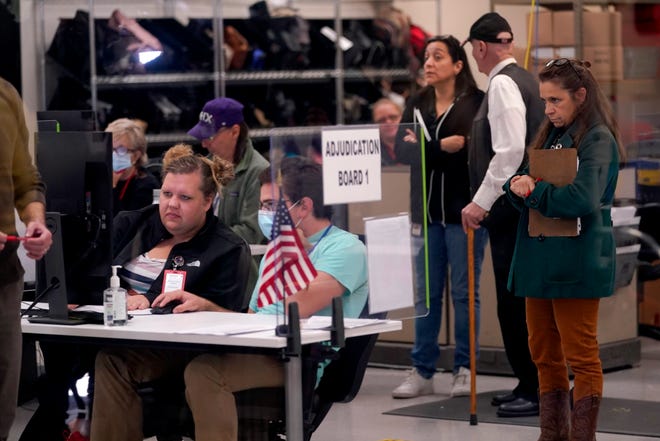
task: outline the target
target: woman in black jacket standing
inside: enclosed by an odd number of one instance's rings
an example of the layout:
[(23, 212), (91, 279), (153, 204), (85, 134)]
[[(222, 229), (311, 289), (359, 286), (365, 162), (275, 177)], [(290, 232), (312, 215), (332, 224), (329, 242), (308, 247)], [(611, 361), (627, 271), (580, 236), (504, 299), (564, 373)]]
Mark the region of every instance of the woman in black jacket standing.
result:
[[(451, 267), (451, 293), (455, 314), (455, 330), (456, 347), (454, 357), (452, 396), (470, 395), (467, 237), (461, 226), (461, 209), (471, 201), (467, 163), (466, 138), (484, 95), (478, 88), (469, 67), (466, 54), (459, 41), (453, 36), (436, 36), (427, 41), (425, 50), (424, 75), (426, 86), (410, 99), (404, 112), (395, 149), (397, 160), (411, 166), (411, 210), (417, 254), (416, 261), (417, 314), (422, 315), (415, 320), (415, 341), (412, 353), (413, 369), (403, 383), (393, 391), (394, 398), (407, 398), (433, 393), (432, 377), (435, 371), (439, 350), (437, 342), (442, 317), (442, 296), (448, 266)], [(475, 230), (474, 262), (477, 286), (487, 237), (484, 229)], [(417, 109), (432, 139), (426, 139), (423, 160), (418, 135), (410, 127)], [(428, 246), (429, 301), (427, 314), (426, 292), (425, 255), (423, 244)], [(478, 295), (476, 299), (477, 335), (479, 319)], [(423, 182), (422, 159), (426, 170), (426, 182)], [(427, 227), (427, 240), (425, 244), (423, 222)], [(426, 201), (423, 196), (426, 185)]]

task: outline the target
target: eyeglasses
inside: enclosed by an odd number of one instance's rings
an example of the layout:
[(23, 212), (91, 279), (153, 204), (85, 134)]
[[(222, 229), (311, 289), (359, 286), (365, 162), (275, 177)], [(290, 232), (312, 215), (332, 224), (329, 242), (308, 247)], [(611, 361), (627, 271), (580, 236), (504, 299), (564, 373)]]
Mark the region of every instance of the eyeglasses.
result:
[[(260, 202), (260, 209), (264, 211), (274, 212), (276, 210), (277, 206), (278, 200), (266, 200)], [(292, 200), (288, 200), (284, 199), (284, 202), (293, 203), (293, 204), (289, 209), (289, 210), (299, 203), (301, 201), (296, 201), (295, 204)]]
[(136, 151), (138, 149), (130, 149), (125, 146), (116, 146), (118, 147), (113, 147), (113, 152), (117, 153), (118, 155), (123, 156), (127, 154), (128, 153), (132, 153)]
[(549, 68), (553, 66), (560, 67), (565, 65), (568, 64), (571, 68), (578, 78), (580, 80), (582, 80), (582, 77), (573, 64), (573, 63), (570, 59), (566, 58), (559, 58), (557, 59), (553, 59), (547, 62), (545, 66), (547, 68)]

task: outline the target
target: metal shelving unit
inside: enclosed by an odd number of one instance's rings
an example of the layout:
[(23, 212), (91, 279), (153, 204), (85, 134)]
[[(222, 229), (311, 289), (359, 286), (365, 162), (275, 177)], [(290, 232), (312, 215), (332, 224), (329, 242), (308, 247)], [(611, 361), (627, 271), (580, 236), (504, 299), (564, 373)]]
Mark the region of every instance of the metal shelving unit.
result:
[[(332, 84), (334, 88), (335, 116), (337, 124), (343, 124), (345, 120), (342, 98), (345, 91), (344, 85), (349, 82), (371, 81), (385, 77), (400, 81), (412, 80), (413, 76), (408, 69), (380, 69), (366, 67), (362, 69), (345, 69), (343, 63), (343, 53), (337, 44), (335, 54), (335, 67), (331, 69), (288, 70), (268, 71), (230, 71), (226, 69), (222, 48), (224, 44), (222, 31), (224, 20), (241, 8), (246, 10), (252, 1), (222, 0), (203, 2), (195, 0), (183, 1), (194, 7), (203, 7), (212, 14), (213, 30), (213, 71), (199, 72), (116, 75), (98, 75), (96, 65), (95, 18), (99, 15), (104, 16), (113, 8), (122, 7), (123, 1), (113, 3), (106, 0), (82, 0), (76, 4), (81, 8), (86, 7), (89, 12), (90, 78), (88, 85), (92, 110), (99, 110), (99, 92), (123, 89), (170, 88), (193, 85), (212, 85), (216, 96), (226, 95), (227, 90), (235, 86), (275, 84)], [(344, 6), (352, 14), (366, 3), (391, 3), (391, 0), (334, 0), (320, 4), (316, 1), (300, 0), (295, 5), (301, 7), (304, 17), (306, 8), (317, 11), (322, 9), (325, 14), (331, 13), (334, 20), (334, 28), (338, 35), (343, 35), (342, 23)], [(40, 71), (42, 90), (41, 107), (46, 109), (46, 70), (45, 59), (47, 44), (44, 23), (53, 14), (46, 14), (46, 6), (67, 3), (60, 0), (35, 0), (35, 15), (37, 22), (41, 24), (40, 34), (41, 46), (38, 50), (41, 62)], [(175, 0), (157, 0), (145, 8), (154, 16), (174, 16), (178, 7)], [(149, 135), (149, 142), (163, 143), (187, 139), (181, 133)], [(255, 129), (250, 131), (253, 137), (267, 136), (271, 129)]]
[[(262, 71), (256, 72), (228, 72), (223, 75), (226, 83), (230, 85), (240, 83), (245, 84), (267, 82), (277, 83), (282, 82), (309, 82), (324, 81), (342, 76), (348, 80), (360, 80), (365, 78), (386, 76), (395, 79), (409, 79), (411, 74), (407, 69), (380, 69), (367, 68), (363, 69), (351, 69), (341, 72), (337, 69), (295, 70)], [(96, 76), (95, 85), (100, 88), (111, 88), (127, 86), (140, 86), (217, 81), (222, 74), (218, 73), (167, 73), (163, 74), (125, 75)]]

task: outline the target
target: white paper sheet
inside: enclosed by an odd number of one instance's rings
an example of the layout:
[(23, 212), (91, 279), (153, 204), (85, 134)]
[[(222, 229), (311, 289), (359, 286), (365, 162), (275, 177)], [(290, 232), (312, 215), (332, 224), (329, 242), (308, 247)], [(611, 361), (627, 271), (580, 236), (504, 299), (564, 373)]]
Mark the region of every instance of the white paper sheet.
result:
[(369, 310), (371, 314), (413, 306), (414, 302), (412, 258), (412, 249), (410, 231), (410, 222), (408, 214), (404, 214), (396, 216), (383, 218), (365, 219), (365, 232), (367, 245), (369, 282)]

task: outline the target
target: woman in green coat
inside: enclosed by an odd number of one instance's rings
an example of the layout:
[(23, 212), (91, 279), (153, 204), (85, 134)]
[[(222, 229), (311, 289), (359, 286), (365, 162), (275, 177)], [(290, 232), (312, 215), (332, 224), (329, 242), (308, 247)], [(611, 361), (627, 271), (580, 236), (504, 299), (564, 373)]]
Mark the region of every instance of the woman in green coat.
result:
[[(577, 172), (572, 182), (566, 185), (556, 185), (531, 175), (528, 165), (507, 181), (504, 188), (513, 204), (522, 211), (508, 287), (526, 299), (527, 322), (531, 355), (539, 371), (541, 441), (593, 441), (603, 385), (602, 370), (597, 339), (598, 301), (614, 292), (615, 260), (615, 244), (612, 230), (611, 209), (622, 151), (618, 139), (618, 129), (608, 102), (588, 68), (590, 63), (561, 58), (550, 61), (539, 75), (541, 97), (545, 104), (546, 119), (529, 149), (577, 149), (577, 163), (568, 165), (565, 174)], [(530, 229), (530, 210), (536, 210), (544, 218), (561, 218), (575, 228), (569, 235), (557, 236), (547, 230), (544, 235)], [(569, 410), (569, 381), (567, 364), (574, 373), (573, 411)], [(555, 160), (535, 165), (538, 175), (543, 175), (558, 164)]]

